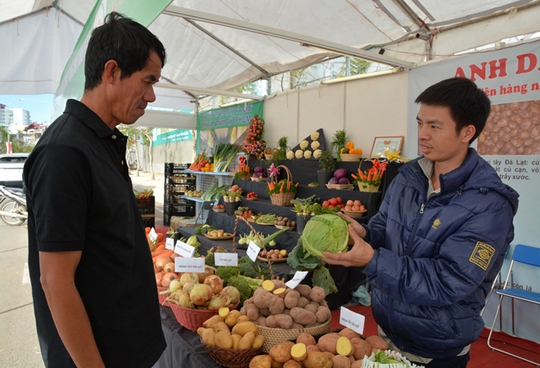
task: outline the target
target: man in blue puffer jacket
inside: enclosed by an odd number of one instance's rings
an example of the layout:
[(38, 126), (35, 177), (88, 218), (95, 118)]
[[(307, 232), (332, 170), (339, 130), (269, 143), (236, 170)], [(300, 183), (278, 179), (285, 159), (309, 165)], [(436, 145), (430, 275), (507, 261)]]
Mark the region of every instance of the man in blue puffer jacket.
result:
[(338, 254), (324, 253), (329, 264), (363, 267), (372, 291), (372, 309), (381, 336), (388, 341), (391, 349), (398, 350), (412, 361), (430, 367), (467, 367), (470, 344), (478, 338), (485, 324), (480, 314), (491, 285), (502, 265), (507, 248), (514, 237), (513, 218), (517, 211), (519, 195), (510, 187), (502, 183), (494, 169), (469, 146), (483, 130), (490, 112), (490, 100), (471, 80), (464, 78), (451, 78), (433, 85), (420, 94), (415, 102), (420, 104), (417, 120), (419, 145), (423, 155), (403, 166), (387, 191), (379, 211), (366, 226), (353, 221), (348, 230), (354, 245), (349, 252)]

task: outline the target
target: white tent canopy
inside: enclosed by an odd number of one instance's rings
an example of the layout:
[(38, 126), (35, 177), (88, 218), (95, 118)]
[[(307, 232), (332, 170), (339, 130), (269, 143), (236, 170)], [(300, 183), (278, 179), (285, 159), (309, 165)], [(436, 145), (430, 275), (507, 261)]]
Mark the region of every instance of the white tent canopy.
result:
[[(540, 31), (540, 2), (527, 0), (495, 0), (485, 1), (455, 0), (332, 0), (277, 0), (262, 2), (258, 0), (173, 0), (148, 28), (165, 44), (168, 56), (155, 106), (194, 110), (198, 96), (216, 94), (230, 95), (233, 88), (288, 71), (303, 68), (338, 54), (360, 57), (394, 66), (412, 68), (428, 61), (445, 59), (456, 53), (506, 38)], [(0, 0), (0, 94), (23, 94), (54, 93), (79, 35), (95, 2), (91, 0)]]

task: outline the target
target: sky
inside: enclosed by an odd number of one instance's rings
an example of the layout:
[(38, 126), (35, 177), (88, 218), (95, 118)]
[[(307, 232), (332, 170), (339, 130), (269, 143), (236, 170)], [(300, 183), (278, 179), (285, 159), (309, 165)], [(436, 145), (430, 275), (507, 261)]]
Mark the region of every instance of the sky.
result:
[(0, 95), (0, 104), (5, 104), (7, 109), (14, 108), (21, 108), (30, 112), (30, 121), (40, 123), (51, 123), (51, 118), (54, 94), (41, 94), (39, 95)]

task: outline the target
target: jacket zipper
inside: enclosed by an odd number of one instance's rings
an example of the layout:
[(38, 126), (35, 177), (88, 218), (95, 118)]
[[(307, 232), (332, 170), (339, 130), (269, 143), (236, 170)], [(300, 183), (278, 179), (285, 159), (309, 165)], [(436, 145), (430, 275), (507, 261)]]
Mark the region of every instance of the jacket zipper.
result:
[[(416, 220), (412, 231), (410, 235), (410, 239), (408, 243), (407, 248), (405, 251), (405, 254), (408, 255), (409, 253), (409, 249), (411, 249), (415, 236), (417, 229), (419, 225), (420, 220), (420, 216), (418, 216)], [(425, 207), (425, 202), (421, 204), (419, 211), (419, 215), (423, 215)]]

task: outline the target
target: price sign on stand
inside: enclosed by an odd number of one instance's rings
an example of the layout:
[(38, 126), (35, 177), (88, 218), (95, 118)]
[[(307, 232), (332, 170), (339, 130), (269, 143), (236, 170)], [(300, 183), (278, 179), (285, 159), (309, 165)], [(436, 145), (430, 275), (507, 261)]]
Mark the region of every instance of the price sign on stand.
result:
[(168, 250), (173, 250), (174, 252), (175, 246), (175, 242), (173, 238), (166, 238), (165, 247)]
[(341, 307), (340, 312), (340, 324), (353, 330), (358, 333), (362, 335), (364, 330), (365, 320), (365, 316), (354, 312), (344, 307)]
[(256, 262), (257, 258), (258, 255), (261, 250), (262, 249), (258, 246), (252, 241), (250, 241), (248, 248), (246, 252), (246, 253), (250, 259), (254, 262)]
[(183, 272), (183, 273), (187, 272), (204, 273), (205, 269), (205, 259), (199, 257), (193, 258), (189, 258), (177, 257), (174, 259), (175, 265), (175, 272)]
[(304, 280), (307, 275), (308, 275), (308, 271), (297, 271), (294, 275), (292, 279), (285, 283), (290, 288), (294, 289), (295, 288), (299, 285), (302, 280)]
[(178, 240), (175, 247), (174, 252), (185, 258), (192, 258), (195, 251), (195, 248), (192, 246), (182, 241)]
[(153, 226), (148, 234), (149, 239), (154, 243), (158, 242), (157, 241), (158, 235)]
[(236, 253), (232, 253), (216, 252), (214, 255), (214, 260), (215, 266), (230, 266), (234, 267), (238, 266), (238, 254)]

